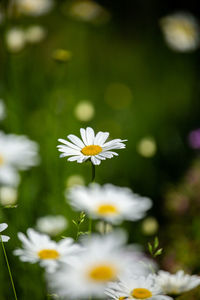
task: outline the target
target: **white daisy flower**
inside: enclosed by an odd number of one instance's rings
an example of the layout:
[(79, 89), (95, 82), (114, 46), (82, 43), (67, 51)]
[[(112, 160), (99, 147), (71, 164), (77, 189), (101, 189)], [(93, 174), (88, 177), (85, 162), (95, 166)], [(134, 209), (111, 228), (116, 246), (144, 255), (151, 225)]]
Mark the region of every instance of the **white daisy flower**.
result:
[(29, 43), (36, 44), (34, 43), (39, 43), (41, 41), (45, 38), (47, 34), (47, 30), (42, 26), (38, 25), (32, 25), (26, 29), (25, 34), (26, 41)]
[(25, 47), (26, 43), (24, 30), (19, 27), (14, 27), (6, 31), (5, 40), (7, 46), (7, 50), (13, 53), (16, 53), (20, 51)]
[(84, 299), (91, 296), (100, 297), (104, 297), (104, 290), (108, 282), (115, 279), (120, 275), (124, 273), (129, 265), (129, 261), (124, 256), (124, 252), (122, 248), (125, 241), (125, 237), (123, 232), (114, 232), (111, 234), (102, 236), (94, 235), (83, 239), (83, 243), (85, 251), (78, 256), (73, 262), (69, 268), (64, 266), (48, 278), (50, 287), (53, 293), (55, 293), (62, 297), (69, 297), (69, 299)]
[(56, 242), (50, 239), (48, 235), (38, 233), (38, 232), (33, 229), (29, 228), (27, 232), (28, 239), (23, 233), (18, 233), (18, 237), (23, 244), (23, 249), (18, 249), (14, 251), (14, 254), (20, 257), (21, 261), (33, 263), (38, 263), (43, 267), (45, 267), (48, 272), (53, 272), (58, 267), (61, 262), (63, 263), (69, 264), (74, 255), (77, 255), (81, 250), (80, 246), (73, 243), (74, 242), (72, 238), (65, 238), (56, 243)]
[(31, 167), (39, 163), (38, 156), (38, 145), (34, 142), (30, 140), (25, 136), (18, 136), (14, 134), (6, 134), (0, 131), (0, 183), (3, 184), (13, 185), (16, 186), (19, 182), (19, 177), (18, 170), (26, 170)]
[(157, 284), (155, 275), (150, 274), (147, 276), (125, 276), (121, 277), (119, 282), (112, 282), (108, 284), (108, 286), (105, 291), (106, 295), (110, 297), (112, 299), (120, 300), (125, 299), (130, 299), (141, 300), (145, 299), (154, 300), (172, 300), (172, 298), (167, 296), (163, 295), (161, 287)]
[(18, 193), (16, 188), (11, 187), (7, 186), (2, 186), (0, 189), (0, 204), (4, 206), (8, 206), (13, 205), (17, 202)]
[(174, 14), (166, 16), (167, 17), (162, 18), (160, 22), (162, 31), (163, 31), (164, 37), (169, 47), (173, 50), (183, 52), (193, 51), (197, 49), (199, 47), (200, 43), (200, 32), (199, 25), (197, 21), (193, 15), (187, 12), (179, 12)]
[(183, 270), (178, 271), (176, 274), (170, 274), (169, 272), (163, 271), (162, 270), (158, 272), (157, 281), (160, 285), (165, 293), (167, 294), (176, 296), (181, 294), (194, 288), (200, 285), (200, 276), (194, 275), (190, 276), (192, 275), (185, 274)]
[(53, 0), (16, 0), (16, 6), (19, 12), (25, 15), (35, 16), (39, 16), (48, 13), (52, 8), (54, 3)]
[(52, 236), (55, 236), (63, 232), (67, 227), (67, 221), (65, 217), (61, 215), (49, 215), (42, 217), (37, 220), (36, 227), (38, 230), (44, 233), (48, 234)]
[(99, 165), (101, 162), (101, 160), (105, 160), (107, 158), (111, 158), (119, 154), (110, 150), (117, 149), (121, 149), (125, 148), (124, 142), (128, 140), (115, 139), (108, 142), (105, 142), (109, 136), (109, 132), (99, 132), (95, 135), (94, 131), (90, 126), (85, 129), (81, 128), (80, 131), (82, 140), (76, 136), (72, 134), (68, 135), (68, 139), (72, 142), (62, 139), (57, 140), (65, 145), (58, 145), (58, 151), (62, 152), (61, 157), (68, 157), (69, 155), (68, 161), (76, 161), (80, 164), (88, 159), (95, 165)]
[[(11, 238), (5, 235), (1, 235), (0, 233), (0, 242), (3, 241), (4, 242), (6, 242)], [(1, 223), (0, 226), (0, 232), (4, 231), (8, 226), (6, 223)]]
[(89, 214), (93, 218), (102, 219), (108, 222), (112, 223), (117, 224), (125, 220), (130, 220), (135, 221), (141, 219), (145, 214), (148, 209), (152, 206), (152, 201), (148, 198), (139, 196), (138, 194), (134, 194), (129, 188), (120, 187), (108, 184), (101, 186), (99, 184), (93, 183), (87, 187), (83, 186), (78, 186), (72, 187), (66, 195), (66, 197), (70, 199), (71, 204), (76, 210), (84, 211)]

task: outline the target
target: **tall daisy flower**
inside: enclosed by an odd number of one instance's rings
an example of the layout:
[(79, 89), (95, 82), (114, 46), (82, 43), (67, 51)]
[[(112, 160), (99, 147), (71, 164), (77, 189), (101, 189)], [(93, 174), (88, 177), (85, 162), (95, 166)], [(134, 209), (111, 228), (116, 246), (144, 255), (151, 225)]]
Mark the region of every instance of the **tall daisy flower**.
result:
[(56, 243), (56, 242), (50, 239), (48, 235), (39, 233), (33, 229), (29, 228), (27, 232), (28, 239), (23, 233), (18, 233), (18, 237), (21, 241), (23, 245), (23, 249), (16, 249), (14, 252), (15, 255), (19, 256), (21, 261), (33, 263), (39, 263), (43, 267), (45, 267), (48, 272), (53, 272), (58, 267), (60, 263), (70, 264), (72, 258), (80, 252), (81, 252), (81, 248), (79, 245), (75, 245), (72, 238), (65, 238)]
[(70, 199), (71, 205), (76, 209), (80, 211), (84, 211), (89, 214), (92, 218), (101, 219), (114, 224), (119, 224), (124, 220), (128, 220), (135, 221), (141, 219), (145, 214), (148, 209), (152, 206), (152, 201), (148, 198), (139, 196), (138, 194), (134, 194), (129, 188), (120, 187), (108, 184), (101, 186), (98, 184), (91, 184), (87, 187), (83, 186), (78, 186), (72, 187), (66, 195), (67, 198)]
[(109, 132), (98, 132), (95, 136), (94, 130), (90, 127), (85, 128), (87, 129), (80, 128), (81, 139), (73, 134), (67, 136), (70, 142), (66, 140), (62, 139), (57, 140), (64, 145), (58, 145), (58, 151), (62, 152), (61, 157), (69, 157), (67, 161), (77, 161), (79, 164), (89, 159), (95, 165), (100, 165), (101, 161), (111, 157), (119, 155), (111, 150), (117, 149), (121, 149), (125, 148), (124, 142), (128, 140), (116, 139), (106, 142), (109, 136)]
[(199, 285), (200, 285), (200, 276), (194, 275), (190, 276), (192, 275), (185, 274), (183, 270), (178, 271), (176, 274), (170, 274), (169, 272), (163, 271), (162, 270), (158, 272), (157, 281), (160, 285), (165, 293), (169, 295), (176, 296), (181, 294), (187, 291), (191, 290)]
[(84, 299), (91, 296), (100, 297), (104, 297), (104, 290), (108, 282), (114, 280), (125, 272), (129, 265), (129, 262), (124, 255), (123, 245), (125, 241), (125, 235), (121, 232), (114, 232), (111, 234), (103, 236), (93, 235), (83, 239), (83, 245), (86, 250), (74, 259), (70, 267), (64, 266), (56, 272), (52, 274), (48, 277), (49, 285), (52, 291), (62, 297), (69, 297), (69, 299)]
[(108, 284), (108, 286), (105, 291), (106, 295), (110, 297), (110, 299), (114, 299), (118, 300), (127, 299), (144, 300), (142, 299), (157, 300), (172, 300), (172, 298), (168, 296), (163, 295), (163, 293), (161, 287), (157, 284), (155, 275), (150, 274), (147, 276), (127, 276), (121, 277), (119, 282), (112, 282)]
[(38, 145), (34, 142), (30, 140), (25, 136), (20, 136), (13, 134), (6, 134), (0, 131), (0, 183), (3, 184), (13, 185), (16, 186), (19, 182), (19, 177), (18, 170), (26, 170), (35, 165), (39, 163), (38, 154)]
[[(6, 242), (11, 238), (5, 235), (1, 235), (0, 233), (0, 240), (4, 242)], [(6, 223), (1, 223), (0, 226), (0, 232), (4, 231), (8, 226)]]

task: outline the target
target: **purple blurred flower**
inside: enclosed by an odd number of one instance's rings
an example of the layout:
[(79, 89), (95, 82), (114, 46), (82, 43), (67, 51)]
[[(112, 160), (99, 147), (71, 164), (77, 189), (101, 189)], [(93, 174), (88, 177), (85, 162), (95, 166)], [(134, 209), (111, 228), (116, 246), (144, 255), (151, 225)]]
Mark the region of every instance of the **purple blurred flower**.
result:
[(190, 148), (196, 149), (200, 149), (200, 128), (197, 129), (190, 132), (188, 137), (189, 145), (192, 147)]

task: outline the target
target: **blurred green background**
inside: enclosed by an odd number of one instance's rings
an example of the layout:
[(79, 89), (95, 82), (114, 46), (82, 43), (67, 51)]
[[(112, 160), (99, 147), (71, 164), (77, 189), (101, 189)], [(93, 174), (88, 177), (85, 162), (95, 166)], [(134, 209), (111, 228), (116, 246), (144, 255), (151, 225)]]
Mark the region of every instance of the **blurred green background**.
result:
[[(78, 20), (69, 14), (70, 7), (74, 1), (57, 1), (49, 14), (38, 17), (7, 15), (0, 27), (1, 40), (0, 47), (0, 96), (6, 104), (7, 117), (1, 124), (1, 129), (8, 133), (24, 134), (39, 143), (41, 161), (40, 165), (22, 173), (21, 183), (19, 187), (17, 208), (1, 208), (0, 215), (1, 221), (10, 224), (6, 232), (11, 238), (6, 247), (19, 299), (48, 299), (42, 270), (38, 266), (20, 262), (18, 258), (12, 255), (12, 251), (20, 244), (17, 238), (17, 231), (25, 232), (28, 227), (34, 227), (38, 217), (50, 214), (64, 214), (70, 223), (63, 235), (75, 236), (75, 228), (70, 220), (78, 218), (78, 214), (71, 211), (64, 198), (67, 178), (75, 174), (82, 175), (86, 183), (90, 182), (91, 172), (90, 163), (78, 164), (69, 162), (65, 159), (60, 159), (56, 147), (58, 138), (65, 138), (69, 134), (79, 135), (80, 127), (92, 126), (95, 131), (109, 131), (111, 138), (128, 139), (127, 148), (119, 153), (119, 157), (104, 162), (96, 169), (96, 181), (102, 184), (107, 183), (131, 187), (136, 193), (153, 198), (154, 206), (149, 215), (155, 217), (159, 223), (159, 236), (165, 252), (159, 261), (164, 268), (174, 272), (177, 267), (196, 272), (200, 270), (198, 255), (200, 248), (200, 236), (199, 207), (198, 194), (200, 189), (197, 179), (196, 189), (188, 193), (188, 182), (185, 178), (188, 169), (200, 170), (198, 162), (193, 163), (197, 154), (188, 147), (187, 135), (193, 129), (199, 126), (199, 51), (191, 53), (178, 53), (169, 49), (164, 41), (159, 25), (159, 18), (176, 10), (188, 10), (198, 16), (197, 5), (178, 1), (163, 3), (155, 0), (147, 1), (118, 1), (98, 1), (106, 11), (106, 17), (97, 21), (88, 21)], [(39, 44), (27, 45), (17, 53), (10, 52), (5, 42), (5, 33), (15, 25), (24, 28), (33, 24), (39, 24), (47, 28), (47, 36)], [(129, 230), (131, 242), (141, 243), (146, 247), (147, 241), (152, 240), (154, 236), (145, 236), (141, 221), (136, 223), (126, 222), (122, 225)], [(13, 299), (8, 273), (0, 250), (1, 267), (0, 272), (0, 300)], [(88, 101), (93, 105), (95, 113), (91, 120), (81, 121), (75, 113), (77, 105), (83, 100)], [(141, 140), (149, 136), (155, 143), (157, 151), (148, 157), (138, 148)], [(63, 49), (68, 51), (69, 57), (65, 59), (55, 57), (55, 49)], [(177, 209), (178, 202), (182, 208), (181, 195), (187, 198), (189, 204), (183, 212)], [(8, 7), (9, 1), (2, 1), (1, 6), (2, 10)]]

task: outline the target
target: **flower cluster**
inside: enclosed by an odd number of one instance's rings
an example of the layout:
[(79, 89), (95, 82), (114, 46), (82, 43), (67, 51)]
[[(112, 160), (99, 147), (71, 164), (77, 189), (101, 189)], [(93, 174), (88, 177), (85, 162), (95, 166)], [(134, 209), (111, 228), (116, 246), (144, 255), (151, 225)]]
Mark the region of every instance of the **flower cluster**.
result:
[[(123, 221), (137, 221), (143, 218), (152, 205), (152, 201), (146, 197), (142, 197), (132, 192), (130, 188), (115, 186), (111, 184), (100, 185), (96, 183), (92, 183), (87, 186), (81, 185), (71, 186), (66, 193), (66, 200), (70, 202), (72, 208), (81, 212), (78, 222), (73, 221), (77, 228), (77, 235), (76, 240), (70, 237), (64, 237), (57, 242), (51, 239), (48, 235), (57, 235), (65, 229), (67, 224), (62, 216), (48, 216), (38, 219), (36, 227), (44, 233), (38, 232), (30, 227), (27, 231), (27, 236), (20, 232), (17, 236), (22, 243), (22, 248), (17, 249), (13, 252), (24, 262), (37, 263), (45, 269), (45, 276), (50, 294), (55, 294), (64, 299), (99, 299), (103, 298), (119, 300), (129, 299), (170, 300), (174, 297), (194, 288), (200, 284), (200, 277), (187, 275), (182, 271), (172, 274), (159, 270), (155, 262), (147, 257), (138, 245), (127, 245), (127, 236), (124, 231), (116, 228), (107, 233), (104, 229), (101, 234), (91, 233), (91, 219), (102, 221), (104, 228), (109, 224), (111, 229)], [(82, 140), (74, 135), (69, 135), (68, 138), (71, 142), (59, 138), (64, 145), (59, 145), (58, 150), (62, 152), (61, 157), (68, 157), (69, 161), (85, 162), (86, 160), (90, 161), (93, 167), (100, 164), (102, 160), (118, 154), (111, 150), (125, 148), (125, 140), (117, 139), (106, 142), (110, 133), (104, 132), (94, 133), (93, 128), (81, 129)], [(89, 232), (81, 232), (80, 228), (87, 215), (89, 219)], [(25, 169), (29, 166), (24, 158), (23, 164), (16, 159), (15, 164)], [(150, 252), (154, 255), (154, 250), (159, 246), (157, 238)], [(0, 224), (0, 232), (6, 228), (7, 224)], [(8, 241), (8, 237), (0, 235), (2, 242)], [(161, 253), (160, 248), (155, 253)]]

